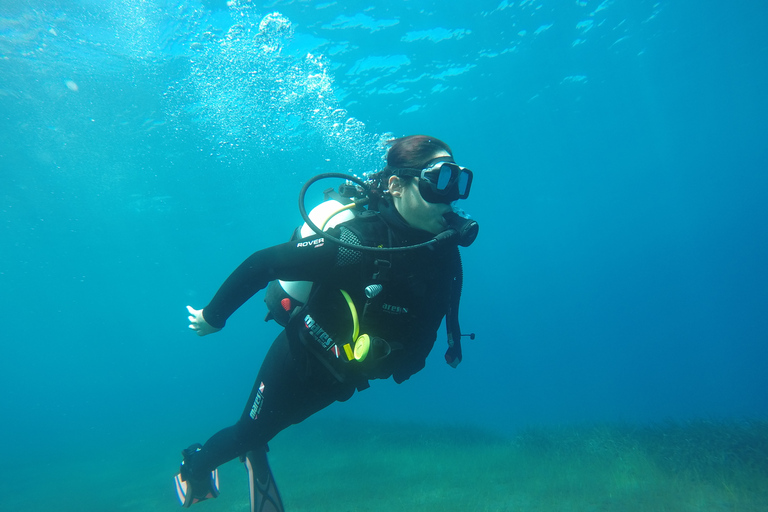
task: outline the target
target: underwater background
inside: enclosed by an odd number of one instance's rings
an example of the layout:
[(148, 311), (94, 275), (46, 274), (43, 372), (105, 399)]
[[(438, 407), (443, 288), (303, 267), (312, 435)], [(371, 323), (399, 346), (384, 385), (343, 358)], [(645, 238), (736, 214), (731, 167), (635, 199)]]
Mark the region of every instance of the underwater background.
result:
[[(768, 7), (757, 1), (504, 0), (330, 1), (0, 0), (0, 443), (0, 510), (175, 510), (172, 482), (183, 448), (235, 422), (244, 407), (261, 360), (278, 331), (257, 295), (234, 315), (223, 332), (200, 339), (188, 330), (186, 304), (202, 308), (237, 264), (259, 248), (286, 241), (300, 221), (296, 199), (303, 182), (320, 172), (368, 172), (382, 167), (383, 143), (393, 137), (426, 132), (450, 143), (458, 163), (476, 172), (472, 195), (459, 205), (481, 224), (480, 237), (462, 253), (465, 275), (460, 322), (476, 339), (463, 341), (464, 361), (454, 370), (444, 363), (445, 335), (442, 329), (426, 368), (401, 385), (384, 381), (284, 432), (271, 443), (270, 459), (288, 510), (768, 510), (768, 36)], [(245, 472), (234, 462), (221, 467), (222, 497), (196, 506), (201, 510), (248, 510)], [(320, 186), (308, 203), (320, 202)]]

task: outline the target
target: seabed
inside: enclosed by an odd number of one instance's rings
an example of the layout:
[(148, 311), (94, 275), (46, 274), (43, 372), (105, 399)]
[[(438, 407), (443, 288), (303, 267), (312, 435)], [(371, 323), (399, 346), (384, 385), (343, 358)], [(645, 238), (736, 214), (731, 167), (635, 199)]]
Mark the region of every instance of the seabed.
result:
[[(737, 422), (703, 421), (649, 425), (586, 425), (524, 429), (509, 438), (473, 428), (438, 427), (419, 424), (381, 424), (354, 420), (333, 422), (309, 420), (284, 432), (271, 443), (270, 461), (288, 512), (497, 511), (545, 512), (556, 511), (683, 512), (768, 511), (768, 422), (752, 421)], [(151, 443), (145, 434), (142, 441), (110, 451), (91, 447), (69, 447), (67, 452), (2, 470), (11, 474), (0, 483), (4, 511), (170, 511), (178, 509), (172, 484), (173, 472), (179, 461), (180, 439), (158, 439)], [(248, 512), (246, 473), (240, 462), (234, 461), (220, 467), (221, 497), (193, 506), (199, 512)]]

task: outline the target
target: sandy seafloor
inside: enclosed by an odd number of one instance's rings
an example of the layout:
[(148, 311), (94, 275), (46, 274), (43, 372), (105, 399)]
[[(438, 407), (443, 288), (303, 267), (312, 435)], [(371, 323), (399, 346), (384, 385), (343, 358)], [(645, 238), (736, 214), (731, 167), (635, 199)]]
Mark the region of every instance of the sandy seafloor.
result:
[[(420, 424), (376, 424), (354, 420), (309, 420), (282, 433), (271, 444), (270, 461), (288, 511), (534, 511), (768, 511), (768, 425), (760, 422), (721, 423), (705, 421), (660, 425), (590, 425), (524, 430), (510, 438), (471, 428), (437, 427)], [(70, 446), (54, 456), (31, 459), (17, 465), (0, 487), (6, 511), (166, 511), (178, 509), (172, 483), (173, 472), (179, 461), (174, 448), (178, 439), (137, 436), (137, 440), (117, 446)], [(220, 467), (221, 497), (193, 506), (197, 511), (245, 511), (249, 509), (245, 468), (235, 460)]]

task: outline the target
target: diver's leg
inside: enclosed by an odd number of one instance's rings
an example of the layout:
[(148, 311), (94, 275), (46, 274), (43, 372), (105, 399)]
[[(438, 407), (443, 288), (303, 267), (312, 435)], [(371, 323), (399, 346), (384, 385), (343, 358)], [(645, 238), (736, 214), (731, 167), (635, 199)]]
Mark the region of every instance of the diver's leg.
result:
[(260, 370), (240, 419), (236, 425), (239, 431), (238, 436), (245, 441), (248, 449), (263, 445), (288, 426), (299, 423), (315, 413), (335, 402), (348, 400), (354, 393), (355, 387), (351, 384), (340, 383), (325, 367), (322, 363), (297, 340), (290, 338), (284, 331), (275, 341)]
[[(177, 495), (182, 506), (186, 507), (203, 500), (218, 496), (218, 466), (243, 454), (250, 448), (266, 442), (260, 440), (265, 437), (260, 431), (260, 425), (254, 425), (255, 428), (243, 429), (238, 421), (238, 424), (225, 428), (215, 434), (202, 446), (198, 444), (191, 446), (182, 452), (184, 458), (175, 481)], [(283, 334), (275, 340), (263, 362), (259, 377), (267, 368), (289, 379), (296, 370), (291, 363), (291, 358), (285, 358), (286, 344), (282, 342)], [(248, 404), (252, 403), (259, 390), (261, 380), (257, 379)]]
[(265, 444), (271, 436), (264, 431), (268, 429), (272, 430), (268, 414), (262, 415), (254, 411), (252, 419), (251, 413), (256, 396), (263, 397), (265, 389), (264, 380), (269, 383), (269, 388), (280, 388), (280, 381), (293, 382), (300, 371), (295, 359), (290, 356), (284, 332), (272, 344), (264, 360), (241, 418), (236, 424), (221, 430), (215, 434), (186, 461), (187, 471), (193, 478), (201, 478), (219, 466), (245, 453), (248, 449)]
[(235, 425), (223, 429), (210, 438), (202, 448), (185, 451), (185, 459), (180, 475), (180, 481), (207, 481), (218, 466), (253, 449), (264, 449), (267, 442), (283, 429), (292, 424), (298, 423), (337, 400), (347, 400), (354, 392), (354, 387), (340, 383), (298, 342), (290, 342), (284, 330), (273, 343), (264, 360), (241, 418)]
[(246, 432), (253, 430), (260, 430), (259, 444), (250, 448), (240, 457), (248, 473), (249, 483), (251, 512), (284, 512), (282, 500), (268, 463), (266, 442), (289, 425), (298, 423), (337, 400), (342, 401), (351, 397), (355, 388), (351, 385), (339, 383), (317, 359), (314, 355), (309, 354), (299, 342), (284, 337), (279, 340), (287, 351), (282, 354), (291, 360), (290, 366), (296, 369), (292, 379), (285, 379), (283, 375), (273, 375), (274, 367), (263, 365), (248, 403), (236, 427), (242, 429), (244, 438), (257, 439)]

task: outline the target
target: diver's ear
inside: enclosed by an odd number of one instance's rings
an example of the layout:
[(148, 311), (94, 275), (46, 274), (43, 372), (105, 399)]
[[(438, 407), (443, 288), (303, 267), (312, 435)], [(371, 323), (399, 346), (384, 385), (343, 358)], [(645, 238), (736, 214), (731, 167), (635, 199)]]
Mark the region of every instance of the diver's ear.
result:
[(389, 177), (388, 184), (388, 189), (392, 197), (401, 197), (403, 192), (404, 186), (404, 182), (398, 176), (394, 176), (394, 175)]

